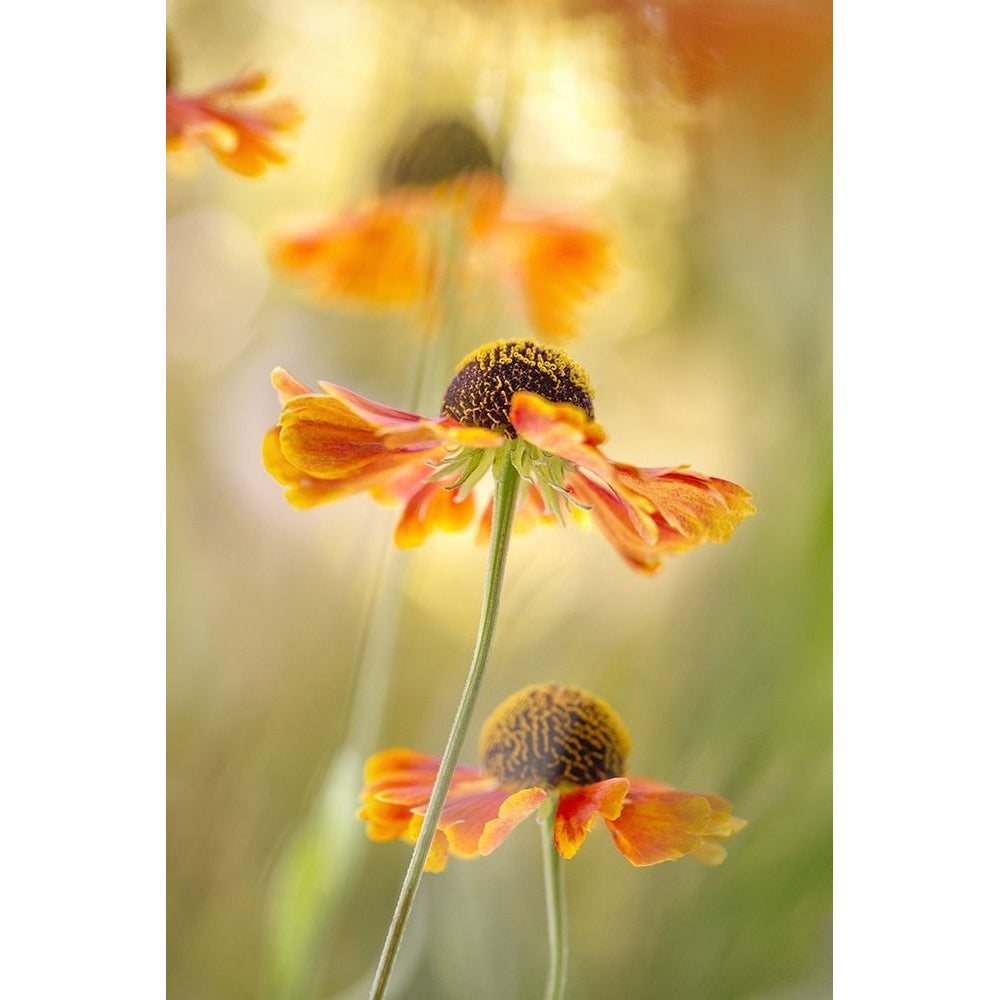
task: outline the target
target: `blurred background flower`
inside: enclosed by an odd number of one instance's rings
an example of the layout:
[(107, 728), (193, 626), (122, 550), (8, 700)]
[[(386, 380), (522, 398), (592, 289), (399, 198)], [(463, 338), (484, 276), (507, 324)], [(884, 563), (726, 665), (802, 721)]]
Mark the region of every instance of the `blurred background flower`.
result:
[(245, 72), (196, 94), (184, 93), (179, 89), (176, 47), (168, 39), (166, 78), (166, 140), (169, 164), (176, 169), (189, 171), (196, 168), (196, 148), (202, 144), (220, 163), (237, 173), (247, 176), (257, 176), (265, 171), (269, 164), (284, 164), (287, 158), (277, 145), (278, 133), (294, 132), (302, 117), (294, 102), (287, 100), (261, 101), (258, 95), (268, 87), (268, 77), (262, 72)]
[[(168, 23), (182, 53), (184, 91), (203, 92), (241, 67), (263, 67), (305, 114), (290, 162), (249, 184), (206, 158), (197, 173), (167, 180), (168, 570), (168, 995), (177, 999), (278, 994), (267, 971), (270, 889), (279, 855), (305, 817), (347, 730), (351, 662), (378, 539), (391, 532), (395, 515), (358, 497), (308, 512), (292, 510), (259, 461), (260, 433), (274, 421), (273, 367), (349, 385), (369, 398), (408, 401), (414, 381), (400, 346), (414, 338), (412, 316), (308, 301), (267, 263), (268, 239), (292, 217), (324, 210), (335, 216), (376, 193), (388, 152), (414, 120), (473, 114), (492, 149), (501, 149), (509, 203), (599, 221), (615, 240), (615, 280), (577, 309), (573, 356), (591, 374), (600, 421), (613, 429), (616, 453), (650, 466), (666, 455), (748, 485), (758, 511), (725, 546), (707, 546), (669, 563), (653, 581), (631, 572), (597, 534), (568, 542), (558, 527), (513, 539), (498, 636), (474, 729), (509, 691), (544, 678), (601, 692), (629, 722), (636, 774), (683, 775), (685, 787), (721, 789), (749, 822), (720, 869), (673, 865), (633, 871), (605, 838), (589, 838), (567, 876), (572, 928), (570, 996), (630, 995), (727, 1000), (830, 995), (831, 831), (831, 133), (829, 5), (755, 0), (629, 4), (275, 0), (271, 3), (169, 0)], [(537, 995), (547, 958), (539, 943), (543, 893), (520, 876), (537, 868), (537, 838), (518, 830), (487, 865), (455, 864), (422, 888), (393, 986), (414, 1000), (460, 999)], [(408, 558), (397, 581), (402, 600), (394, 673), (380, 737), (368, 750), (392, 744), (440, 750), (475, 635), (485, 555), (465, 538), (438, 534)], [(296, 905), (307, 907), (310, 887), (339, 881), (338, 899), (307, 977), (285, 996), (364, 996), (409, 853), (401, 844), (372, 851), (302, 855)], [(524, 306), (501, 295), (487, 305), (508, 338), (534, 335)], [(449, 354), (456, 359), (488, 338), (473, 315)], [(354, 798), (325, 805), (357, 828)], [(608, 925), (608, 912), (643, 917)]]

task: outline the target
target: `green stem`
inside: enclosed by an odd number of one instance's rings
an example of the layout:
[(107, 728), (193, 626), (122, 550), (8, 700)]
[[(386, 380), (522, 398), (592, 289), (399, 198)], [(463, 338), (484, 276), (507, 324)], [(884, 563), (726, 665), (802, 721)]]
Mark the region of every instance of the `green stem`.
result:
[(555, 845), (553, 834), (556, 808), (554, 803), (541, 823), (544, 876), (550, 959), (545, 995), (545, 1000), (562, 1000), (565, 990), (568, 962), (568, 946), (564, 866)]
[(468, 728), (492, 645), (498, 615), (501, 590), (520, 479), (508, 456), (497, 475), (490, 545), (482, 610), (476, 642), (469, 670), (443, 754), (440, 767), (387, 934), (368, 1000), (381, 1000), (384, 996), (405, 928), (430, 850), (451, 781)]

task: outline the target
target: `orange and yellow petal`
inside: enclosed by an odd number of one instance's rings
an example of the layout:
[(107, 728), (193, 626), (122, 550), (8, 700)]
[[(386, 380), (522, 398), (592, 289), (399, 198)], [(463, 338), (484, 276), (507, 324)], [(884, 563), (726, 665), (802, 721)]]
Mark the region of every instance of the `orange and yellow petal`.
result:
[(168, 152), (182, 151), (194, 142), (201, 142), (226, 167), (245, 176), (258, 176), (271, 164), (283, 164), (287, 158), (275, 143), (277, 133), (293, 131), (303, 119), (299, 108), (292, 101), (277, 101), (255, 107), (241, 107), (242, 99), (267, 87), (267, 77), (261, 73), (249, 73), (220, 85), (200, 95), (186, 96), (168, 90), (166, 97), (166, 127)]
[(725, 542), (739, 523), (755, 512), (749, 492), (738, 484), (683, 468), (645, 469), (609, 460), (598, 447), (606, 439), (602, 428), (578, 408), (568, 404), (552, 403), (530, 392), (515, 393), (510, 408), (510, 421), (520, 436), (538, 448), (561, 457), (574, 467), (566, 475), (566, 489), (590, 514), (597, 526), (628, 563), (642, 572), (655, 573), (661, 566), (663, 557), (708, 542)]
[[(539, 807), (548, 795), (544, 789), (532, 788), (512, 793), (479, 769), (460, 765), (452, 778), (435, 834), (425, 871), (442, 871), (449, 856), (470, 858), (491, 853), (515, 827)], [(380, 842), (398, 840), (414, 843), (420, 831), (440, 764), (440, 758), (397, 747), (373, 755), (366, 764), (358, 818), (366, 821), (366, 831), (370, 839)]]
[(475, 501), (472, 495), (460, 497), (457, 490), (446, 489), (440, 482), (431, 482), (423, 486), (412, 494), (407, 501), (395, 531), (395, 544), (401, 548), (417, 547), (435, 530), (454, 532), (462, 530), (471, 523), (475, 512)]
[(432, 480), (434, 462), (446, 456), (449, 447), (496, 447), (504, 441), (501, 433), (462, 425), (449, 418), (428, 418), (374, 402), (344, 387), (321, 381), (322, 394), (314, 393), (279, 367), (271, 377), (283, 405), (278, 427), (268, 432), (262, 445), (265, 468), (285, 489), (286, 500), (303, 509), (367, 490), (378, 503), (405, 506), (395, 534), (399, 547), (418, 546), (433, 530), (458, 531), (468, 526), (476, 513), (473, 495), (461, 496), (443, 481)]
[(733, 817), (731, 805), (721, 796), (680, 791), (645, 779), (631, 779), (629, 791), (619, 817), (605, 820), (617, 849), (634, 866), (646, 866), (687, 856), (691, 856), (710, 864), (720, 863), (725, 858), (725, 850), (720, 843), (745, 826), (745, 821)]
[(273, 243), (272, 258), (277, 266), (306, 280), (319, 298), (353, 300), (375, 306), (407, 306), (420, 300), (428, 294), (431, 275), (427, 248), (422, 240), (418, 223), (390, 202), (382, 202), (326, 225), (300, 234), (277, 238)]
[(262, 457), (265, 468), (279, 484), (285, 487), (285, 497), (292, 506), (301, 509), (308, 509), (323, 503), (331, 502), (347, 494), (343, 482), (318, 479), (304, 473), (289, 462), (282, 452), (280, 442), (281, 427), (273, 427), (264, 437), (262, 448)]
[(610, 244), (605, 233), (554, 219), (515, 219), (502, 223), (506, 242), (511, 246), (516, 260), (516, 271), (525, 299), (529, 320), (540, 333), (555, 339), (572, 336), (577, 330), (577, 310), (580, 304), (607, 285), (611, 274)]
[(617, 777), (586, 785), (564, 793), (560, 797), (554, 824), (554, 841), (560, 855), (568, 860), (576, 854), (592, 827), (599, 817), (614, 821), (620, 814), (631, 783), (627, 778)]
[(507, 796), (501, 804), (495, 818), (486, 823), (477, 845), (479, 853), (484, 856), (491, 854), (510, 834), (516, 826), (533, 813), (545, 802), (549, 794), (546, 789), (538, 787), (524, 789)]
[[(706, 541), (720, 543), (729, 539), (740, 522), (755, 512), (750, 493), (740, 485), (720, 478), (708, 476), (683, 467), (672, 469), (646, 469), (615, 463), (615, 484), (626, 495), (643, 498), (651, 507), (661, 525), (680, 536), (683, 549)], [(671, 548), (664, 551), (680, 550)]]
[(513, 394), (509, 412), (509, 418), (518, 435), (545, 452), (556, 455), (581, 468), (587, 469), (600, 478), (607, 479), (613, 477), (613, 465), (597, 447), (606, 440), (606, 435), (601, 425), (590, 419), (582, 409), (567, 403), (554, 403), (532, 392), (520, 391)]
[[(406, 500), (430, 475), (426, 462), (444, 450), (433, 421), (367, 400), (343, 388), (324, 383), (325, 395), (298, 392), (303, 386), (279, 368), (271, 377), (284, 404), (279, 422), (278, 457), (270, 453), (274, 451), (270, 441), (265, 441), (265, 463), (274, 476), (285, 485), (301, 485), (304, 481), (319, 480), (341, 483), (338, 488), (327, 491), (330, 498), (369, 489), (394, 490), (394, 500)], [(382, 435), (403, 428), (410, 431), (406, 448), (395, 448), (388, 445)], [(299, 479), (294, 478), (291, 469), (299, 473)]]
[[(361, 803), (357, 816), (365, 822), (367, 835), (374, 841), (383, 842), (399, 839), (411, 843), (416, 840), (440, 765), (440, 759), (405, 748), (395, 748), (372, 755), (366, 763), (364, 773), (365, 783), (360, 795)], [(483, 784), (483, 776), (477, 769), (459, 766), (453, 777), (451, 789), (474, 787), (478, 790)], [(436, 871), (443, 869), (447, 856), (447, 841), (440, 830), (435, 837), (426, 869)]]

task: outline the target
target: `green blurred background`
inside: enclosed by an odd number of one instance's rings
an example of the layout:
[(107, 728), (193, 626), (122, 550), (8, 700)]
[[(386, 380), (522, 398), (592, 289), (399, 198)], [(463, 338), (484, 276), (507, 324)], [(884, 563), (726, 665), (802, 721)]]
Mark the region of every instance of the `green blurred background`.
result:
[[(634, 574), (598, 534), (554, 527), (514, 537), (498, 636), (463, 761), (474, 763), (477, 728), (496, 702), (525, 684), (551, 680), (585, 687), (608, 699), (631, 728), (633, 773), (728, 797), (749, 823), (717, 870), (688, 861), (635, 870), (597, 828), (567, 870), (570, 916), (570, 998), (643, 997), (709, 1000), (824, 997), (831, 994), (832, 823), (831, 564), (832, 509), (830, 7), (754, 0), (539, 3), (457, 3), (171, 0), (166, 10), (184, 92), (195, 92), (251, 67), (271, 74), (270, 96), (296, 99), (307, 117), (287, 147), (291, 162), (251, 181), (227, 172), (203, 154), (197, 173), (167, 177), (168, 577), (167, 994), (176, 1000), (263, 996), (364, 997), (410, 850), (402, 844), (367, 845), (353, 816), (359, 761), (343, 755), (354, 688), (352, 672), (370, 588), (396, 515), (360, 496), (308, 512), (293, 511), (259, 462), (260, 440), (279, 412), (268, 374), (279, 364), (305, 382), (336, 381), (387, 404), (407, 406), (419, 344), (409, 317), (318, 305), (267, 264), (266, 240), (298, 217), (341, 210), (373, 193), (381, 157), (399, 129), (419, 116), (471, 110), (505, 152), (512, 204), (599, 221), (614, 234), (616, 283), (581, 310), (581, 334), (567, 349), (590, 373), (611, 457), (648, 466), (683, 464), (745, 484), (758, 509), (729, 542), (671, 559), (654, 579)], [(526, 822), (495, 855), (425, 878), (394, 982), (394, 995), (422, 1000), (541, 996), (547, 960), (538, 833)], [(374, 657), (392, 670), (382, 718), (361, 727), (364, 753), (395, 744), (440, 753), (473, 647), (486, 553), (465, 532), (391, 557), (389, 580), (399, 602), (398, 630), (381, 633)], [(316, 804), (332, 761), (345, 775), (324, 808)], [(495, 336), (529, 335), (516, 321)]]

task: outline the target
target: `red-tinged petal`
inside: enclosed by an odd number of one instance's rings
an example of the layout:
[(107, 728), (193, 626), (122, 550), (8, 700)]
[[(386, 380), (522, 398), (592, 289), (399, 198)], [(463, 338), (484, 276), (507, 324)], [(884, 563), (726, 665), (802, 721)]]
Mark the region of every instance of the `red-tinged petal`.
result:
[(611, 464), (596, 447), (606, 440), (606, 434), (599, 424), (589, 419), (583, 410), (570, 404), (552, 402), (534, 393), (520, 390), (511, 397), (510, 421), (520, 437), (543, 450), (559, 456), (581, 467), (590, 469), (597, 476), (611, 475)]
[(327, 397), (312, 395), (296, 397), (286, 402), (280, 417), (282, 451), (291, 464), (302, 471), (319, 478), (338, 479), (346, 477), (386, 454), (386, 449), (370, 424), (360, 418), (338, 400)]
[(422, 487), (410, 496), (395, 530), (395, 544), (401, 548), (411, 548), (419, 545), (436, 529), (452, 532), (461, 530), (468, 526), (474, 516), (475, 502), (472, 494), (460, 499), (456, 490), (448, 490), (439, 482), (432, 482)]
[(558, 455), (577, 467), (566, 474), (566, 487), (572, 496), (591, 511), (594, 521), (619, 552), (633, 567), (651, 574), (659, 569), (664, 555), (677, 553), (705, 542), (725, 542), (739, 523), (754, 512), (749, 493), (737, 484), (682, 468), (645, 469), (607, 459), (597, 446), (605, 439), (601, 428), (575, 407), (551, 403), (530, 393), (516, 393), (511, 404), (511, 422), (520, 436), (543, 450)]
[(570, 495), (589, 508), (595, 524), (629, 564), (642, 572), (655, 573), (661, 568), (663, 557), (679, 553), (706, 542), (722, 543), (730, 537), (738, 524), (753, 512), (748, 493), (736, 484), (685, 470), (645, 470), (614, 463), (613, 484), (599, 482), (579, 472), (567, 473), (566, 482)]
[(483, 428), (463, 425), (452, 419), (443, 417), (426, 418), (414, 413), (375, 402), (342, 386), (320, 380), (319, 385), (328, 396), (342, 403), (362, 420), (370, 424), (387, 450), (411, 450), (443, 444), (484, 448), (501, 446), (505, 439), (503, 434)]
[(554, 841), (561, 857), (568, 859), (576, 854), (598, 817), (614, 821), (621, 812), (630, 784), (626, 777), (613, 778), (583, 786), (562, 794), (559, 801), (554, 826)]
[[(392, 431), (422, 426), (436, 421), (429, 421), (417, 414), (373, 401), (345, 387), (324, 381), (319, 381), (319, 386), (327, 396), (336, 399), (353, 412), (357, 417), (378, 429), (380, 433), (386, 434)], [(431, 442), (436, 439), (430, 435), (426, 441)]]
[(503, 433), (483, 428), (466, 425), (447, 417), (422, 420), (422, 424), (399, 428), (385, 428), (379, 432), (387, 448), (402, 449), (423, 445), (433, 441), (453, 447), (484, 448), (499, 448), (505, 440)]
[(728, 838), (745, 824), (732, 818), (730, 803), (718, 796), (680, 791), (643, 779), (633, 779), (619, 818), (606, 821), (616, 847), (634, 866), (646, 866), (691, 855), (711, 863), (718, 863), (724, 857), (711, 847), (718, 839)]
[(629, 503), (607, 485), (575, 472), (566, 475), (566, 486), (571, 496), (587, 508), (585, 512), (611, 544), (632, 567), (642, 572), (655, 573), (660, 567), (662, 561), (656, 546), (662, 535), (647, 512)]
[(665, 525), (684, 539), (683, 548), (707, 541), (720, 543), (729, 539), (740, 522), (755, 512), (750, 493), (738, 484), (692, 471), (683, 467), (674, 469), (643, 469), (615, 463), (616, 483), (629, 492), (625, 495), (639, 495), (649, 502)]
[(474, 514), (474, 500), (442, 495), (443, 483), (428, 483), (434, 461), (443, 457), (451, 444), (495, 439), (493, 432), (462, 426), (448, 418), (429, 419), (367, 399), (341, 386), (321, 382), (325, 395), (313, 393), (282, 369), (276, 369), (271, 378), (283, 403), (277, 438), (272, 430), (264, 440), (264, 466), (286, 489), (286, 497), (293, 505), (304, 508), (368, 490), (377, 502), (406, 505), (398, 534), (400, 545), (417, 545), (434, 527), (453, 532), (468, 525)]
[(477, 846), (478, 853), (484, 856), (489, 855), (507, 838), (514, 828), (530, 815), (535, 812), (548, 797), (548, 792), (542, 788), (535, 787), (522, 790), (506, 797), (500, 806), (497, 817), (486, 823)]
[[(405, 449), (394, 449), (386, 446), (377, 427), (361, 416), (341, 399), (329, 396), (310, 395), (294, 397), (285, 404), (280, 418), (282, 451), (290, 463), (303, 472), (321, 479), (345, 479), (375, 468), (380, 474), (388, 470), (413, 466), (424, 466), (443, 449), (432, 435), (422, 447), (414, 444)], [(356, 488), (367, 489), (369, 484), (365, 482)]]
[[(365, 783), (360, 796), (362, 804), (357, 816), (366, 822), (369, 839), (381, 842), (398, 839), (413, 843), (418, 836), (440, 765), (441, 759), (400, 747), (374, 754), (365, 765)], [(464, 857), (475, 856), (478, 838), (486, 821), (496, 816), (508, 793), (499, 789), (497, 782), (476, 768), (460, 765), (455, 769), (426, 867), (430, 871), (443, 871), (449, 852)], [(469, 832), (469, 826), (476, 826), (475, 831)]]

